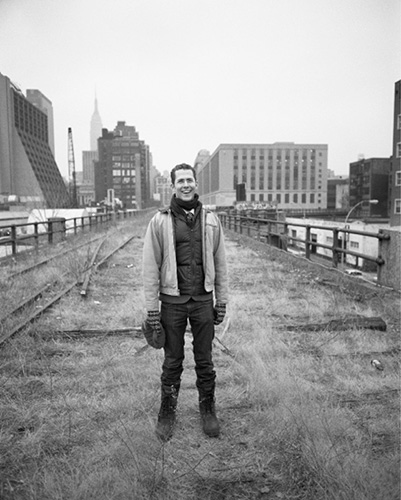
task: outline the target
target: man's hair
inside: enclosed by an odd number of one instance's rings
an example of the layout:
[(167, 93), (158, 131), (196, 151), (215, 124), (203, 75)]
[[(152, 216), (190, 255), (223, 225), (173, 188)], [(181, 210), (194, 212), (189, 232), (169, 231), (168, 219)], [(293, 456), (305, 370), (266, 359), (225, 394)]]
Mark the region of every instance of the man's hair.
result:
[(196, 181), (196, 169), (188, 164), (183, 163), (177, 165), (172, 169), (170, 174), (171, 176), (171, 181), (173, 185), (175, 182), (176, 175), (176, 171), (181, 170), (190, 170), (194, 173), (193, 174)]

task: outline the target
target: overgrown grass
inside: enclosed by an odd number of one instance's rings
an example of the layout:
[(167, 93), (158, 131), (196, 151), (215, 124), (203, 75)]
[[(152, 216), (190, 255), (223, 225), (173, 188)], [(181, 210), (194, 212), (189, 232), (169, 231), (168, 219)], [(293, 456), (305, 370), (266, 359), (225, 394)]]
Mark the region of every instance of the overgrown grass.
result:
[[(159, 405), (159, 380), (163, 354), (150, 348), (143, 350), (144, 340), (136, 336), (105, 336), (76, 340), (60, 335), (61, 330), (123, 328), (140, 324), (144, 314), (141, 284), (141, 239), (134, 240), (92, 281), (89, 295), (84, 301), (76, 294), (71, 294), (29, 330), (12, 338), (0, 351), (0, 401), (1, 407), (0, 458), (0, 498), (53, 500), (122, 499), (282, 499), (399, 499), (399, 360), (394, 353), (380, 355), (386, 369), (382, 373), (370, 366), (371, 355), (399, 346), (399, 319), (395, 311), (399, 297), (378, 291), (373, 300), (355, 300), (346, 283), (333, 287), (318, 284), (321, 273), (282, 254), (255, 244), (250, 248), (233, 236), (227, 243), (230, 283), (229, 321), (217, 328), (214, 355), (217, 374), (217, 408), (222, 428), (220, 439), (209, 439), (202, 433), (197, 405), (191, 335), (187, 333), (185, 366), (179, 399), (178, 420), (172, 440), (163, 446), (153, 433)], [(314, 323), (352, 315), (381, 316), (394, 326), (387, 332), (356, 330), (310, 332), (287, 330), (284, 325)]]

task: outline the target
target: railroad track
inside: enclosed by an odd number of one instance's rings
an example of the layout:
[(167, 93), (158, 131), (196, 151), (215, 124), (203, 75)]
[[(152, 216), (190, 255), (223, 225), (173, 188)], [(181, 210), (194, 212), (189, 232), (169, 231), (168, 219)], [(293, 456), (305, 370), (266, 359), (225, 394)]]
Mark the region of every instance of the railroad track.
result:
[(40, 261), (30, 265), (17, 271), (11, 273), (7, 275), (5, 279), (14, 279), (22, 275), (35, 270), (49, 263), (54, 260), (64, 257), (69, 254), (75, 252), (83, 247), (90, 245), (95, 242), (105, 237), (100, 235), (99, 237), (85, 241), (81, 243), (70, 248), (65, 249), (58, 253), (54, 255), (49, 256), (40, 260)]
[[(110, 249), (108, 244), (113, 238), (108, 235), (104, 235), (91, 241), (98, 243), (89, 260), (80, 255), (79, 272), (68, 272), (56, 273), (50, 281), (40, 285), (28, 295), (11, 307), (5, 314), (0, 309), (0, 345), (17, 333), (23, 330), (31, 323), (35, 321), (65, 296), (75, 290), (79, 290), (80, 295), (83, 299), (87, 297), (91, 278), (95, 272), (103, 266), (120, 250), (138, 236), (134, 234), (125, 238), (122, 242), (115, 245)], [(7, 276), (5, 280), (14, 284), (22, 275), (50, 264), (56, 258), (70, 255), (89, 243), (87, 242), (70, 249), (66, 250), (54, 256), (44, 259), (37, 263)], [(26, 279), (24, 287), (26, 290)]]

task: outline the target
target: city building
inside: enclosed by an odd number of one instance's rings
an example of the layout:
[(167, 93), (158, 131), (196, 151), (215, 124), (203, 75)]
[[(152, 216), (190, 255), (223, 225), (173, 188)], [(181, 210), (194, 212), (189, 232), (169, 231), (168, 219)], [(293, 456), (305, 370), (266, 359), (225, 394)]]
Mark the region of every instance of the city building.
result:
[(96, 202), (103, 202), (109, 198), (110, 189), (113, 197), (121, 201), (124, 208), (147, 208), (152, 202), (151, 197), (150, 174), (151, 158), (148, 146), (140, 139), (135, 127), (126, 125), (124, 121), (119, 121), (113, 132), (102, 128), (102, 135), (98, 140), (98, 159), (95, 163), (94, 177), (95, 181), (95, 194)]
[(400, 94), (401, 88), (401, 79), (395, 83), (394, 98), (394, 111), (393, 134), (393, 151), (391, 161), (391, 169), (389, 183), (389, 204), (390, 226), (393, 227), (401, 227), (401, 98)]
[(94, 111), (91, 118), (90, 125), (90, 150), (82, 151), (82, 182), (78, 187), (78, 198), (80, 206), (87, 206), (93, 204), (95, 201), (95, 177), (94, 173), (95, 163), (98, 159), (98, 140), (102, 135), (102, 121), (98, 109), (98, 104), (97, 97), (95, 97), (94, 106)]
[(334, 176), (328, 178), (327, 183), (327, 209), (331, 210), (336, 209), (343, 209), (345, 210), (349, 208), (349, 179), (341, 176)]
[(155, 178), (155, 191), (156, 195), (155, 199), (159, 201), (161, 206), (165, 206), (169, 205), (172, 197), (171, 180), (169, 172), (164, 172), (164, 174), (160, 175)]
[(90, 130), (90, 151), (97, 151), (98, 144), (97, 143), (98, 139), (102, 134), (102, 129), (103, 127), (101, 118), (98, 109), (98, 104), (97, 97), (95, 97), (95, 106), (93, 114), (91, 119)]
[[(33, 104), (9, 78), (0, 73), (0, 194), (3, 200), (12, 200), (21, 204), (43, 208), (65, 207), (69, 205), (69, 199), (68, 192), (54, 158), (48, 137), (53, 137), (53, 129), (49, 135), (49, 116), (52, 116), (51, 102), (37, 90), (30, 92), (30, 99), (35, 100), (40, 97), (42, 104)], [(47, 111), (42, 110), (46, 105)]]
[(94, 173), (95, 163), (98, 159), (98, 150), (94, 151), (82, 151), (82, 183), (78, 185), (78, 194), (79, 206), (87, 206), (92, 204), (95, 200), (95, 177)]
[(52, 102), (37, 89), (27, 89), (26, 94), (27, 99), (47, 115), (48, 123), (48, 142), (54, 158), (55, 156), (55, 151), (54, 128), (54, 124), (53, 109)]
[(198, 172), (199, 172), (210, 158), (210, 153), (207, 149), (203, 149), (198, 152), (194, 162), (194, 167), (197, 173)]
[[(356, 209), (352, 212), (353, 218), (389, 218), (388, 207), (388, 190), (391, 158), (371, 158), (369, 159), (361, 159), (350, 164), (349, 177), (349, 207)], [(377, 200), (379, 203), (370, 203), (371, 200)], [(355, 206), (360, 203), (360, 206)]]
[(279, 142), (271, 144), (221, 144), (209, 158), (205, 160), (205, 153), (197, 157), (199, 192), (204, 204), (220, 206), (233, 206), (238, 200), (253, 204), (263, 204), (281, 208), (325, 209), (327, 205), (327, 145), (317, 144), (296, 144), (292, 142)]

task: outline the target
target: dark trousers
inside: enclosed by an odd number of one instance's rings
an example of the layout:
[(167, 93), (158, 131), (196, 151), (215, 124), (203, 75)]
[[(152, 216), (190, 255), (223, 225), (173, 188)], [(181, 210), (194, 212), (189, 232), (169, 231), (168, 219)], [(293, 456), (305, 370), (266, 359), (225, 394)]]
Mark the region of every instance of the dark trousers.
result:
[(188, 319), (191, 326), (193, 338), (193, 348), (197, 380), (196, 385), (201, 395), (213, 394), (216, 376), (212, 360), (212, 343), (214, 336), (214, 330), (213, 301), (195, 301), (191, 299), (187, 302), (182, 304), (162, 303), (161, 310), (161, 321), (166, 333), (166, 341), (164, 349), (165, 356), (161, 374), (162, 391), (168, 393), (172, 386), (179, 388), (183, 368), (185, 335)]

